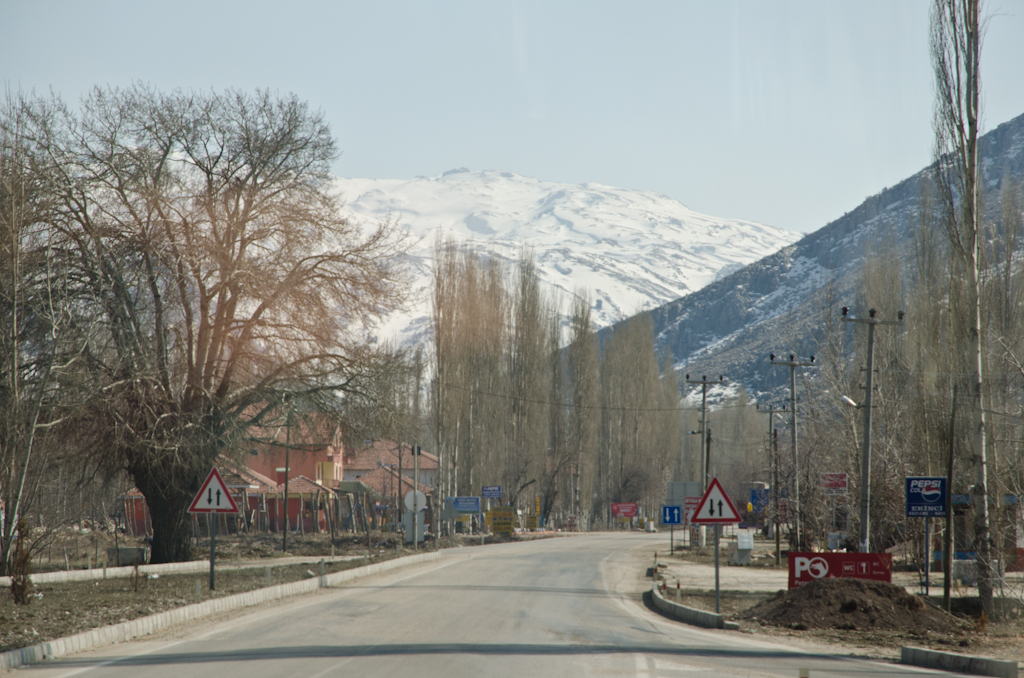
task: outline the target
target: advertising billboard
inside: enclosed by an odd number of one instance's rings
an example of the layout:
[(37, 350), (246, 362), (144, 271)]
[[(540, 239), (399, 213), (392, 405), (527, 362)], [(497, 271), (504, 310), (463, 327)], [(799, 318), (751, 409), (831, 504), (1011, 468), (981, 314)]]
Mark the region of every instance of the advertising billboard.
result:
[(892, 582), (892, 555), (884, 553), (846, 553), (790, 552), (788, 556), (789, 574), (789, 589), (795, 588), (823, 578), (856, 578)]

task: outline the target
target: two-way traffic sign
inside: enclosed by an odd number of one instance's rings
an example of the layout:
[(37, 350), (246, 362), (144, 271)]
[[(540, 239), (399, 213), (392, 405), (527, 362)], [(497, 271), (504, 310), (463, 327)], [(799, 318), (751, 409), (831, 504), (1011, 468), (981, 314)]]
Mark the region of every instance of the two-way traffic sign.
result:
[(678, 525), (682, 523), (683, 512), (681, 506), (666, 506), (662, 506), (662, 524), (667, 525)]
[(239, 513), (238, 507), (227, 488), (216, 467), (214, 467), (199, 490), (188, 510), (192, 513)]
[(695, 510), (691, 522), (698, 524), (739, 523), (741, 519), (738, 512), (728, 496), (725, 492), (717, 478), (713, 478)]

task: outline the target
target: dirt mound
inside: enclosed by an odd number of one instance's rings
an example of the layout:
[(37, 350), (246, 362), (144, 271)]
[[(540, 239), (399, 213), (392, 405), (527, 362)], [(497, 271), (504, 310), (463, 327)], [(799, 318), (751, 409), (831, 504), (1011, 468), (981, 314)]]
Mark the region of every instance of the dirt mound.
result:
[(793, 629), (892, 630), (954, 634), (962, 633), (961, 622), (955, 617), (928, 605), (919, 597), (909, 594), (902, 588), (887, 582), (847, 578), (825, 578), (785, 592), (781, 591), (772, 599), (760, 603), (739, 614), (739, 618)]

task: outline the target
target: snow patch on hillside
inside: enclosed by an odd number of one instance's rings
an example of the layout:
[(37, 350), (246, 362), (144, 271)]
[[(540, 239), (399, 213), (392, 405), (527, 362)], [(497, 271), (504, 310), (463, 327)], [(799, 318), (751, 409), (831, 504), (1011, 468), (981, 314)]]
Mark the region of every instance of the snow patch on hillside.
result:
[(392, 316), (380, 336), (406, 342), (423, 340), (429, 327), (429, 291), (433, 250), (438, 238), (452, 237), (510, 264), (515, 261), (524, 245), (533, 249), (542, 283), (562, 300), (563, 310), (572, 294), (588, 294), (597, 326), (604, 327), (643, 310), (654, 308), (690, 293), (799, 239), (800, 234), (748, 221), (715, 217), (694, 212), (679, 202), (658, 193), (618, 188), (592, 183), (578, 185), (544, 181), (502, 171), (472, 171), (462, 168), (434, 177), (420, 177), (410, 180), (337, 178), (336, 187), (346, 202), (345, 212), (357, 220), (371, 223), (396, 218), (415, 240), (409, 260), (415, 274), (415, 298), (406, 311)]

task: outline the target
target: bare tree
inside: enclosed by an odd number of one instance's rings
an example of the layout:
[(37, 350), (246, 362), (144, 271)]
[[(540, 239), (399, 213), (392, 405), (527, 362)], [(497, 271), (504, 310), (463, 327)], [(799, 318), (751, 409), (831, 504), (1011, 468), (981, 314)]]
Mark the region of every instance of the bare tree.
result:
[(983, 373), (984, 360), (982, 342), (982, 293), (979, 267), (982, 251), (979, 194), (980, 57), (981, 45), (980, 0), (934, 0), (931, 21), (931, 53), (936, 89), (935, 116), (935, 175), (943, 221), (954, 260), (954, 274), (963, 281), (963, 305), (955, 316), (968, 336), (969, 369), (971, 373), (974, 484), (971, 492), (975, 515), (975, 549), (978, 555), (979, 595), (985, 614), (992, 615), (991, 537), (989, 532), (985, 400)]
[(159, 93), (140, 85), (124, 90), (94, 90), (75, 113), (59, 103), (27, 133), (38, 148), (55, 201), (45, 218), (50, 242), (60, 253), (72, 282), (72, 306), (90, 318), (83, 369), (62, 378), (62, 387), (88, 396), (88, 415), (76, 421), (78, 435), (89, 443), (90, 460), (102, 467), (126, 470), (146, 498), (154, 528), (153, 562), (179, 561), (191, 557), (186, 506), (219, 453), (235, 451), (237, 441), (282, 405), (298, 398), (325, 408), (337, 408), (340, 393), (356, 390), (374, 362), (365, 337), (375, 321), (403, 299), (403, 277), (397, 262), (403, 246), (392, 223), (366, 228), (340, 217), (338, 200), (329, 192), (328, 164), (336, 152), (324, 118), (296, 98), (228, 91), (222, 94)]

